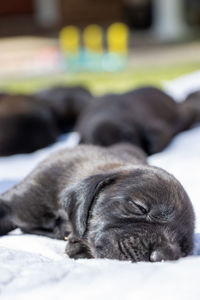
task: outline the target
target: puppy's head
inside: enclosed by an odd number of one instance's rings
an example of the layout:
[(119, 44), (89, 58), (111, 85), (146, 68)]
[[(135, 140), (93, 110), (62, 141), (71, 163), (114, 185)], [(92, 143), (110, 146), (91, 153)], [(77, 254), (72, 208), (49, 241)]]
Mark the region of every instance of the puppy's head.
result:
[(112, 174), (101, 174), (93, 176), (87, 178), (64, 193), (65, 205), (73, 230), (73, 236), (77, 238), (87, 250), (85, 255), (91, 257), (138, 261), (149, 261), (174, 260), (189, 254), (193, 247), (194, 215), (191, 203), (186, 193), (181, 185), (173, 176), (158, 168), (148, 167), (145, 166), (128, 170), (119, 171)]

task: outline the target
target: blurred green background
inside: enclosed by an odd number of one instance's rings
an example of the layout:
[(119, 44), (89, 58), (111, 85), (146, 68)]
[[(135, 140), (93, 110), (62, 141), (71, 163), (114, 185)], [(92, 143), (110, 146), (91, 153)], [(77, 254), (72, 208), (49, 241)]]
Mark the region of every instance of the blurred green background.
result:
[(62, 74), (49, 76), (45, 76), (32, 78), (10, 79), (6, 80), (2, 83), (0, 83), (0, 91), (6, 90), (12, 92), (26, 93), (30, 93), (43, 88), (47, 87), (61, 84), (66, 85), (66, 84), (73, 85), (81, 84), (87, 87), (95, 94), (99, 95), (106, 92), (122, 92), (138, 86), (149, 84), (159, 86), (157, 87), (162, 87), (162, 83), (165, 81), (174, 79), (180, 76), (194, 71), (200, 68), (200, 62), (193, 62), (189, 63), (184, 63), (176, 65), (160, 66), (149, 68), (138, 68), (130, 70), (130, 69), (121, 72), (113, 73), (88, 73)]

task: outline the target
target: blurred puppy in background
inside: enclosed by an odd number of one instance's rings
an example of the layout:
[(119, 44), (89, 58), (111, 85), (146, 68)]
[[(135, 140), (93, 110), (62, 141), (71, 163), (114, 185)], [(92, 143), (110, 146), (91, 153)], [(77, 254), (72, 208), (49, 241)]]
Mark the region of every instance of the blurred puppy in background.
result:
[(0, 97), (0, 155), (4, 156), (21, 153), (29, 153), (36, 150), (44, 147), (56, 141), (57, 135), (58, 137), (58, 132), (53, 114), (50, 108), (49, 108), (44, 104), (37, 102), (32, 96), (18, 95), (9, 95)]
[(83, 111), (90, 103), (92, 99), (92, 95), (89, 90), (85, 88), (80, 86), (70, 87), (57, 86), (52, 88), (42, 90), (34, 94), (35, 98), (43, 102), (51, 108), (55, 116), (56, 121), (58, 128), (61, 133), (67, 132), (73, 129), (77, 120), (79, 116)]
[(95, 97), (85, 88), (79, 86), (71, 87), (65, 87), (59, 86), (37, 92), (31, 96), (13, 95), (0, 95), (0, 155), (8, 155), (20, 153), (28, 153), (49, 145), (54, 142), (60, 134), (71, 130), (75, 130), (79, 132), (81, 139), (81, 143), (109, 146), (121, 142), (128, 142), (140, 147), (149, 155), (162, 151), (170, 142), (177, 133), (190, 128), (194, 124), (200, 121), (200, 102), (199, 93), (192, 94), (183, 103), (176, 103), (170, 96), (158, 89), (153, 87), (145, 87), (141, 88), (121, 94), (108, 94), (101, 97)]
[(182, 104), (176, 103), (170, 96), (158, 89), (153, 87), (145, 87), (121, 94), (107, 94), (94, 101), (89, 105), (88, 109), (83, 111), (79, 118), (75, 128), (80, 134), (82, 143), (93, 144), (107, 146), (120, 142), (129, 142), (139, 146), (149, 155), (163, 150), (169, 143), (176, 134), (191, 127), (197, 120), (195, 116), (195, 110), (192, 104), (189, 110)]
[(0, 156), (4, 156), (22, 153), (29, 153), (54, 143), (61, 133), (69, 131), (74, 125), (81, 111), (87, 106), (91, 96), (90, 92), (81, 87), (57, 87), (38, 92), (38, 93), (31, 96), (29, 95), (6, 95), (6, 93), (0, 94)]
[(185, 102), (183, 102), (185, 110), (195, 111), (194, 112), (195, 118), (195, 122), (198, 123), (200, 122), (200, 90), (194, 91), (196, 92), (191, 93), (186, 97)]

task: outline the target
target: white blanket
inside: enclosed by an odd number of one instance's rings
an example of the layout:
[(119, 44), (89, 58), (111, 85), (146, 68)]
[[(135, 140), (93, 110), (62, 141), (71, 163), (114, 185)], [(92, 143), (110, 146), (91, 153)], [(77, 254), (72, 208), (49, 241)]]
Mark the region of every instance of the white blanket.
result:
[[(154, 263), (138, 263), (122, 262), (111, 260), (83, 259), (75, 261), (67, 257), (64, 252), (66, 242), (38, 236), (23, 234), (18, 229), (6, 236), (0, 238), (0, 300), (6, 300), (13, 299), (17, 300), (46, 299), (51, 300), (72, 299), (99, 300), (97, 299), (134, 300), (152, 299), (167, 300), (171, 299), (180, 300), (200, 300), (200, 294), (200, 240), (200, 195), (199, 191), (200, 181), (200, 125), (192, 130), (179, 134), (163, 152), (149, 157), (150, 164), (162, 167), (176, 176), (182, 183), (192, 200), (196, 214), (196, 226), (194, 255), (174, 262)], [(0, 158), (0, 193), (20, 180), (32, 170), (38, 162), (44, 158), (49, 153), (60, 148), (77, 144), (78, 138), (77, 133), (72, 133), (67, 139), (64, 135), (62, 140), (52, 146), (28, 155), (18, 155), (6, 158)], [(193, 89), (195, 81), (199, 78), (199, 89), (200, 85), (199, 74), (195, 73), (188, 76), (188, 81), (184, 77), (169, 83), (165, 83), (166, 89), (180, 100), (188, 91)], [(178, 91), (183, 86), (182, 92)]]

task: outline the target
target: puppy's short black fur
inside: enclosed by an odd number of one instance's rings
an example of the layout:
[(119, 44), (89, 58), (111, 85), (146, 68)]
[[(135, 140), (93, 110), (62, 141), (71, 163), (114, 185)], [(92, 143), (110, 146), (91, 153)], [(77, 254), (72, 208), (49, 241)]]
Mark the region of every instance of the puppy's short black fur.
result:
[(106, 148), (94, 146), (78, 146), (73, 149), (65, 149), (54, 154), (44, 160), (26, 179), (0, 196), (0, 234), (4, 235), (14, 228), (19, 227), (25, 232), (46, 235), (51, 237), (60, 238), (68, 237), (66, 251), (69, 256), (74, 258), (87, 257), (106, 258), (123, 260), (140, 261), (149, 261), (174, 260), (189, 254), (193, 247), (194, 215), (191, 203), (186, 193), (181, 185), (173, 176), (161, 169), (147, 165), (144, 153), (130, 145), (124, 144)]
[(34, 97), (41, 101), (45, 102), (52, 110), (54, 112), (58, 128), (59, 128), (60, 132), (66, 132), (72, 129), (76, 123), (77, 119), (82, 112), (91, 102), (92, 96), (88, 89), (80, 86), (76, 86), (72, 87), (68, 86), (64, 87), (65, 86), (58, 86), (46, 89), (38, 92), (34, 94)]
[(58, 131), (56, 125), (55, 119), (52, 111), (44, 104), (37, 102), (33, 97), (24, 95), (6, 95), (1, 97), (0, 102), (0, 156), (4, 156), (21, 153), (28, 153), (36, 150), (46, 146), (56, 141), (58, 135)]
[(194, 111), (195, 118), (195, 122), (198, 123), (200, 123), (200, 90), (198, 90), (194, 92), (189, 94), (188, 95), (183, 103), (185, 110), (190, 111)]
[(165, 148), (176, 134), (191, 127), (195, 120), (194, 109), (189, 110), (182, 105), (178, 104), (169, 96), (157, 88), (151, 87), (144, 87), (122, 94), (109, 94), (101, 97), (89, 105), (88, 109), (81, 114), (75, 129), (81, 134), (81, 142), (84, 143), (108, 146), (120, 142), (129, 142), (139, 146), (148, 154), (159, 152)]
[(81, 87), (55, 87), (57, 88), (48, 89), (31, 96), (27, 95), (12, 95), (0, 94), (0, 156), (4, 156), (21, 153), (28, 153), (47, 146), (56, 141), (60, 133), (67, 132), (73, 127), (76, 120), (80, 113), (88, 104), (91, 94), (85, 89)]

